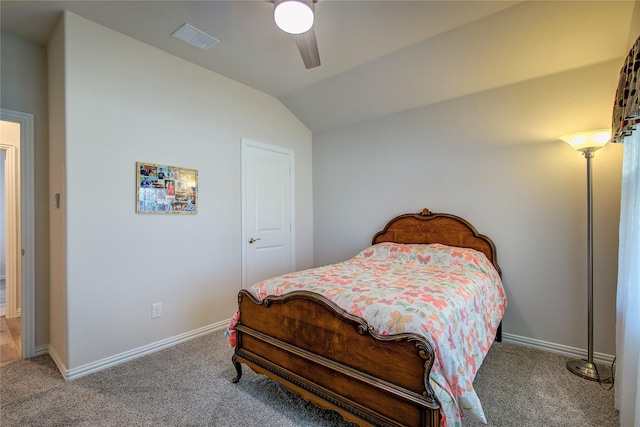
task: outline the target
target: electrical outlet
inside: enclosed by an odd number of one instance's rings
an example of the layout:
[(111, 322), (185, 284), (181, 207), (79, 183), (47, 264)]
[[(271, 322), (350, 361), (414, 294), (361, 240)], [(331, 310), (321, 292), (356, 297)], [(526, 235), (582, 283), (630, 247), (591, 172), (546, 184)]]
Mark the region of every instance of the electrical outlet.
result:
[(152, 310), (151, 317), (154, 318), (158, 318), (162, 316), (162, 303), (153, 303), (152, 306)]

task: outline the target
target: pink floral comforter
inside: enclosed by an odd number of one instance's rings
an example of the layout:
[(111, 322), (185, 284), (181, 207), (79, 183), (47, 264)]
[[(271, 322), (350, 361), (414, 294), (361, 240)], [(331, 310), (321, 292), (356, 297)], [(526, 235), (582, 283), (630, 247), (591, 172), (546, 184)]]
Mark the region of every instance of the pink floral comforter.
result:
[[(431, 384), (441, 405), (442, 425), (452, 427), (462, 426), (462, 419), (486, 423), (482, 407), (473, 387), (473, 380), (491, 345), (506, 308), (506, 298), (499, 275), (485, 255), (475, 250), (445, 246), (440, 244), (416, 245), (384, 243), (369, 247), (348, 261), (276, 277), (260, 282), (249, 289), (259, 300), (269, 295), (280, 295), (296, 290), (308, 290), (325, 296), (350, 313), (363, 318), (380, 334), (390, 334), (408, 332), (420, 334), (428, 338), (434, 345), (436, 355), (430, 377)], [(230, 342), (234, 346), (237, 315), (232, 320), (229, 332)]]

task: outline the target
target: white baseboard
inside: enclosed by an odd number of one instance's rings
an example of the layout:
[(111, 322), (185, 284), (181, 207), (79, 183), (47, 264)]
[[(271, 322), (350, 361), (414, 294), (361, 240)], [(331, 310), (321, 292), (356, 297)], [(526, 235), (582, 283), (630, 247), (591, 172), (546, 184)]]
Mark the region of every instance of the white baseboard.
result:
[(53, 354), (49, 353), (66, 381), (76, 379), (89, 374), (100, 371), (105, 369), (155, 352), (198, 337), (217, 331), (225, 329), (228, 327), (230, 319), (223, 321), (156, 342), (125, 352), (106, 358), (71, 369), (67, 369), (60, 363), (58, 358)]
[[(502, 333), (503, 342), (507, 342), (521, 345), (570, 357), (587, 359), (587, 350), (581, 349), (560, 344), (553, 343), (506, 333)], [(594, 363), (604, 364), (605, 365), (610, 366), (614, 360), (615, 356), (602, 353), (594, 352), (593, 359)]]
[(54, 348), (47, 346), (47, 351), (49, 355), (52, 359), (54, 363), (63, 377), (64, 378), (66, 378), (64, 374), (67, 370), (66, 367), (57, 353)]
[(41, 356), (44, 355), (49, 354), (49, 345), (47, 344), (38, 346), (34, 349), (34, 353), (33, 357)]
[[(56, 353), (47, 344), (36, 347), (36, 356), (49, 353), (65, 380), (72, 380), (125, 362), (172, 346), (210, 333), (226, 329), (230, 319), (229, 319), (182, 334), (169, 338), (116, 355), (72, 369), (68, 370)], [(507, 333), (502, 333), (503, 342), (512, 343), (575, 358), (586, 358), (586, 350)], [(607, 365), (611, 365), (616, 356), (602, 353), (594, 352), (594, 362)]]

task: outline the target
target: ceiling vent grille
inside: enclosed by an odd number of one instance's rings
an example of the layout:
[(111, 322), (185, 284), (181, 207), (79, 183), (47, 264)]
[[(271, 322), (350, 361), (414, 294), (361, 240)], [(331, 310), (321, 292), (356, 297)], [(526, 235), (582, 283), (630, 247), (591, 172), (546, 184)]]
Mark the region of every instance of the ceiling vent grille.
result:
[(172, 35), (172, 36), (201, 50), (207, 50), (219, 42), (219, 40), (201, 31), (190, 25), (185, 23), (177, 30)]

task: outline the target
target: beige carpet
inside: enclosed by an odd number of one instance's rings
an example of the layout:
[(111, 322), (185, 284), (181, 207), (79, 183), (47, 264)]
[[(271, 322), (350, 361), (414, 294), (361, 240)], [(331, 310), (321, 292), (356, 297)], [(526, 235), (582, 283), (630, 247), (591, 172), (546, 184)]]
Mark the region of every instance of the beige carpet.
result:
[[(228, 348), (222, 332), (217, 332), (70, 382), (63, 381), (50, 358), (46, 356), (13, 362), (0, 368), (2, 386), (0, 396), (0, 426), (151, 426), (158, 427), (173, 426), (292, 426), (352, 426), (334, 412), (322, 410), (290, 393), (287, 389), (244, 367), (244, 374), (238, 385), (230, 382), (236, 373), (231, 362), (232, 349)], [(618, 414), (613, 407), (613, 391), (604, 390), (599, 384), (579, 378), (567, 371), (565, 357), (512, 344), (495, 343), (474, 382), (491, 426), (507, 426), (618, 427)], [(481, 425), (468, 422), (467, 427)]]

